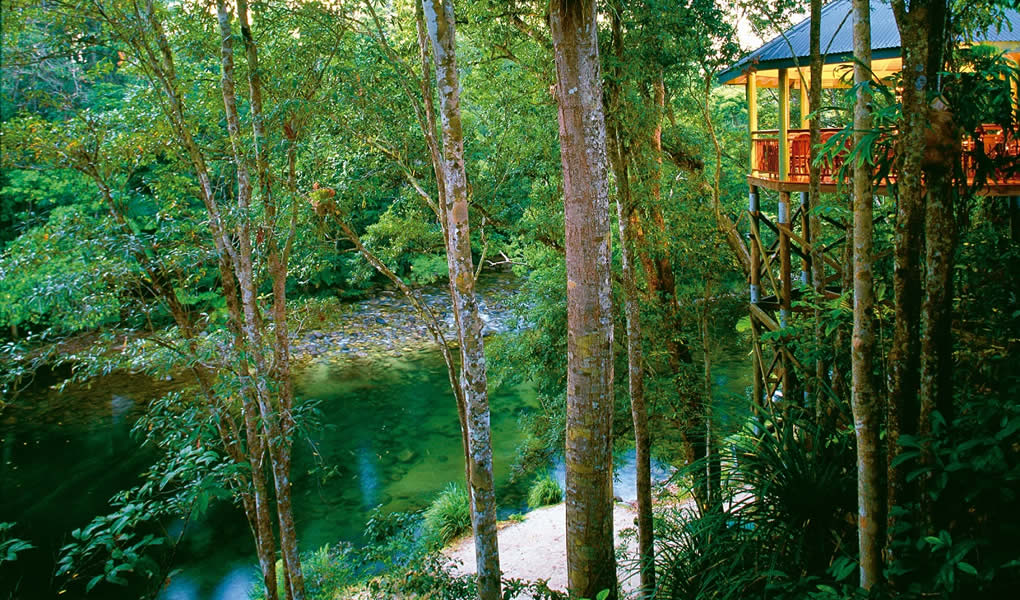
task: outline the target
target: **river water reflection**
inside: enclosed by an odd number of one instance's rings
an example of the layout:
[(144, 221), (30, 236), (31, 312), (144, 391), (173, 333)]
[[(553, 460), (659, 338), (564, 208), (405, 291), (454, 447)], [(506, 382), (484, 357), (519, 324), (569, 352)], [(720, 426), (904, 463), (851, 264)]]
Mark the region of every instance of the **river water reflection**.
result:
[[(342, 540), (357, 542), (370, 512), (377, 507), (387, 512), (420, 509), (448, 483), (464, 479), (457, 413), (439, 352), (415, 352), (399, 358), (322, 360), (296, 374), (295, 385), (299, 397), (317, 400), (321, 426), (305, 432), (296, 442), (293, 472), (295, 511), (302, 547), (307, 550)], [(29, 407), (8, 410), (0, 435), (3, 461), (0, 467), (0, 521), (17, 521), (16, 535), (29, 539), (39, 548), (0, 568), (0, 598), (57, 598), (59, 582), (52, 578), (55, 553), (74, 529), (86, 525), (92, 516), (108, 512), (107, 501), (114, 492), (135, 484), (153, 456), (128, 435), (147, 398), (172, 385), (128, 376), (112, 376), (82, 388), (36, 394)], [(240, 510), (222, 502), (188, 526), (174, 561), (179, 567), (159, 594), (162, 600), (245, 600), (256, 574), (250, 534)], [(520, 415), (538, 408), (533, 392), (526, 386), (491, 391), (494, 466), (502, 516), (524, 510), (524, 489), (509, 484), (510, 469), (521, 438)], [(742, 378), (743, 362), (739, 356), (730, 368), (721, 363), (717, 383), (742, 397)], [(633, 497), (632, 452), (618, 456), (617, 495)], [(102, 598), (136, 597), (138, 592), (112, 587), (96, 589)], [(81, 586), (76, 586), (58, 597), (81, 597)], [(659, 465), (658, 474), (663, 477), (668, 471)], [(559, 462), (552, 469), (559, 475)]]

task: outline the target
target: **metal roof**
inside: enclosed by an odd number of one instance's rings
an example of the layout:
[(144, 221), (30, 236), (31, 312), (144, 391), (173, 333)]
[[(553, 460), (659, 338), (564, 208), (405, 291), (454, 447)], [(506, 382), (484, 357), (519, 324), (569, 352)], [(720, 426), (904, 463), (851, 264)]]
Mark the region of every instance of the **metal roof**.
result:
[[(790, 68), (806, 64), (810, 56), (810, 19), (807, 18), (733, 64), (719, 75), (719, 83), (726, 83), (738, 77), (748, 70), (759, 70)], [(825, 64), (848, 62), (853, 56), (853, 24), (851, 0), (834, 0), (821, 7), (821, 48)], [(896, 57), (900, 55), (900, 37), (891, 6), (883, 0), (871, 0), (871, 30), (873, 59)], [(1020, 42), (1020, 13), (1015, 9), (1005, 9), (1005, 22), (1000, 29), (991, 28), (975, 42)]]

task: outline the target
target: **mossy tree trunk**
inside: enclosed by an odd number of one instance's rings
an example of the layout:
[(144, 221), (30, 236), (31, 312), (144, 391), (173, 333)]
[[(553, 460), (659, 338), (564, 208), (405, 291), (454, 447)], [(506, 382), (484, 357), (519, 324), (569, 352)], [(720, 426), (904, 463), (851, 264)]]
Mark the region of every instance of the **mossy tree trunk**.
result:
[[(641, 314), (635, 260), (635, 229), (641, 224), (635, 213), (638, 207), (632, 191), (630, 170), (633, 157), (630, 137), (626, 133), (625, 125), (614, 118), (608, 117), (607, 124), (611, 162), (617, 189), (617, 210), (627, 337), (628, 385), (635, 444), (639, 573), (642, 597), (652, 598), (655, 589), (654, 542), (651, 487), (650, 438), (648, 426), (648, 411), (644, 389), (644, 370)], [(623, 100), (624, 35), (621, 20), (622, 7), (618, 1), (611, 11), (612, 45), (616, 61), (609, 87), (610, 114), (623, 113), (619, 105)], [(654, 175), (654, 190), (658, 192), (658, 171)], [(655, 131), (661, 134), (661, 126), (657, 126)]]
[[(881, 533), (885, 520), (883, 505), (884, 488), (882, 472), (884, 468), (880, 445), (881, 411), (873, 374), (875, 341), (874, 325), (873, 244), (873, 200), (872, 167), (866, 160), (855, 165), (853, 180), (854, 199), (853, 256), (854, 289), (852, 355), (852, 406), (857, 446), (858, 492), (858, 521), (860, 586), (868, 590), (882, 579), (882, 552), (884, 539)], [(873, 125), (871, 110), (871, 96), (866, 87), (860, 84), (870, 81), (871, 41), (869, 0), (854, 0), (854, 53), (857, 60), (854, 70), (854, 82), (859, 86), (854, 111), (855, 144), (862, 144), (866, 135)]]
[[(821, 220), (817, 211), (821, 201), (821, 167), (815, 163), (821, 138), (821, 120), (818, 112), (821, 106), (822, 88), (821, 23), (822, 0), (810, 0), (810, 75), (808, 99), (811, 116), (809, 123), (809, 179), (808, 202), (804, 208), (809, 211), (807, 241), (811, 244), (810, 259), (812, 288), (820, 304), (824, 298), (825, 288), (825, 266), (821, 245)], [(822, 353), (825, 337), (821, 308), (814, 311), (814, 332), (816, 352), (815, 371), (811, 392), (816, 420), (820, 419), (824, 412), (828, 367)]]
[(613, 384), (613, 331), (610, 284), (611, 244), (606, 157), (606, 127), (603, 107), (596, 18), (596, 3), (591, 0), (551, 0), (549, 21), (555, 52), (559, 130), (563, 175), (567, 285), (567, 330), (566, 530), (568, 587), (571, 598), (594, 598), (601, 591), (610, 590), (610, 598), (616, 598), (617, 586), (613, 538), (612, 451)]
[(452, 0), (423, 0), (422, 5), (435, 60), (435, 73), (440, 103), (442, 142), (441, 170), (435, 174), (443, 180), (445, 194), (441, 200), (440, 215), (445, 223), (450, 289), (460, 348), (461, 365), (460, 382), (466, 406), (467, 417), (469, 477), (472, 520), (476, 548), (478, 595), (481, 600), (499, 600), (501, 587), (496, 522), (496, 503), (493, 479), (490, 419), (482, 326), (475, 292), (469, 221), (468, 194), (460, 104), (460, 91), (456, 61), (454, 8)]
[[(922, 418), (919, 398), (921, 379), (921, 314), (925, 249), (925, 182), (923, 161), (930, 118), (929, 102), (937, 92), (934, 85), (941, 70), (947, 4), (945, 0), (916, 0), (908, 3), (903, 0), (893, 0), (892, 7), (900, 34), (903, 58), (902, 114), (899, 125), (900, 147), (897, 175), (897, 202), (893, 282), (895, 319), (889, 358), (889, 399), (887, 409), (887, 459), (888, 469), (887, 498), (889, 506), (904, 506), (917, 501), (917, 488), (907, 482), (908, 464), (892, 464), (902, 452), (898, 442), (901, 435), (917, 435)], [(886, 550), (889, 561), (893, 559), (893, 535), (897, 528), (894, 511), (889, 510)]]

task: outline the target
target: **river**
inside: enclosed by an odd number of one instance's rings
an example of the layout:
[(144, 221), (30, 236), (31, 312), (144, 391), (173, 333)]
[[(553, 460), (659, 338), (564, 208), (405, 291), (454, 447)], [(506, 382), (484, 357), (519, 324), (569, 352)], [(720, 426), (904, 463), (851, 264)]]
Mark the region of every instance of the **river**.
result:
[[(307, 550), (342, 540), (357, 541), (370, 512), (377, 507), (386, 512), (420, 509), (450, 482), (464, 479), (457, 415), (440, 353), (426, 350), (386, 357), (316, 360), (295, 375), (295, 389), (300, 398), (317, 400), (322, 426), (306, 432), (296, 441), (293, 473), (296, 517), (302, 547)], [(55, 554), (73, 529), (86, 525), (93, 516), (107, 512), (107, 500), (117, 491), (135, 484), (153, 456), (130, 436), (131, 425), (144, 408), (145, 400), (174, 385), (127, 375), (115, 375), (63, 390), (44, 389), (4, 413), (0, 434), (0, 484), (0, 521), (17, 521), (16, 534), (38, 546), (0, 568), (0, 600), (12, 597), (30, 599), (82, 597), (82, 585), (60, 594), (60, 582), (53, 577)], [(240, 510), (222, 502), (189, 526), (176, 555), (176, 570), (160, 594), (161, 600), (245, 600), (256, 575), (250, 532)], [(529, 386), (491, 390), (493, 457), (502, 517), (525, 509), (523, 484), (510, 484), (510, 471), (521, 437), (519, 417), (539, 407)], [(746, 357), (731, 353), (716, 360), (716, 405), (739, 406), (746, 395)], [(617, 495), (633, 498), (633, 454), (632, 450), (617, 457)], [(102, 585), (91, 597), (132, 598), (132, 591)], [(562, 477), (561, 461), (552, 464), (552, 471)], [(661, 464), (657, 469), (660, 478), (668, 473)]]

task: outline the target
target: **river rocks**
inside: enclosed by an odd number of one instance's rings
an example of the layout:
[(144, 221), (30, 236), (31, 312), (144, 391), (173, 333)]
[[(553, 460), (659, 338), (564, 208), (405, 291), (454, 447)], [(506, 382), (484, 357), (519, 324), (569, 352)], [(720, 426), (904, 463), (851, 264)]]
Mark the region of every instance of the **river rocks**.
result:
[[(399, 292), (384, 290), (375, 297), (345, 306), (333, 323), (325, 325), (328, 330), (297, 330), (292, 337), (291, 350), (296, 360), (307, 359), (326, 360), (332, 363), (346, 362), (345, 358), (371, 358), (389, 356), (398, 356), (434, 346), (435, 342), (426, 324), (412, 304)], [(478, 288), (479, 308), (483, 322), (483, 335), (492, 335), (516, 328), (515, 318), (511, 313), (509, 300), (517, 290), (517, 280), (510, 274), (487, 274), (480, 278)], [(443, 335), (448, 342), (456, 343), (455, 319), (451, 307), (448, 288), (444, 283), (418, 288), (418, 295), (440, 323)]]
[(405, 449), (397, 455), (397, 460), (405, 464), (410, 462), (416, 457), (416, 453), (410, 449)]

